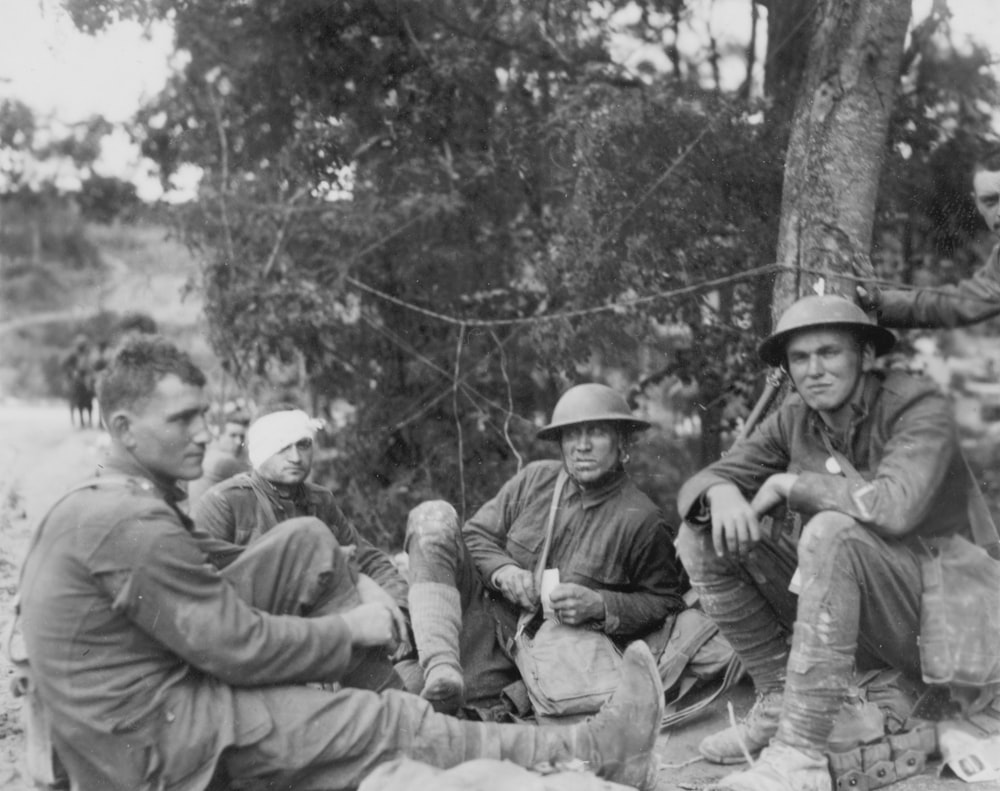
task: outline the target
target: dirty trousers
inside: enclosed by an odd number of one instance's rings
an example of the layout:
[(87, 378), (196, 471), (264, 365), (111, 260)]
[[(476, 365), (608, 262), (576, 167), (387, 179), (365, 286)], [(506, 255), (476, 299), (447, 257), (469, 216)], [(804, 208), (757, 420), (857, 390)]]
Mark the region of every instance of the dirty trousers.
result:
[[(882, 539), (849, 517), (836, 512), (820, 512), (805, 525), (796, 549), (779, 536), (766, 538), (743, 560), (715, 555), (710, 529), (698, 529), (684, 523), (677, 538), (677, 550), (706, 613), (715, 620), (743, 661), (761, 693), (785, 689), (777, 739), (787, 744), (811, 752), (823, 751), (854, 670), (890, 666), (918, 683), (920, 679), (918, 644), (921, 584), (919, 555), (904, 541)], [(798, 597), (787, 590), (797, 564), (801, 581)], [(793, 632), (790, 649), (787, 640), (787, 631)]]
[[(334, 692), (290, 684), (270, 687), (232, 688), (233, 732), (228, 748), (221, 754), (221, 767), (231, 789), (353, 789), (376, 765), (403, 756), (444, 768), (475, 758), (506, 759), (528, 767), (560, 755), (579, 755), (580, 747), (569, 730), (464, 721), (438, 714), (420, 697), (392, 689), (379, 694), (368, 690), (344, 689)], [(251, 604), (272, 613), (313, 615), (336, 611), (350, 601), (352, 585), (339, 585), (339, 570), (316, 560), (328, 554), (331, 538), (329, 530), (315, 519), (303, 518), (280, 524), (224, 572)], [(333, 572), (335, 585), (328, 585)]]
[[(298, 517), (280, 523), (257, 540), (234, 561), (219, 572), (236, 588), (242, 599), (269, 613), (310, 617), (343, 612), (362, 604), (356, 586), (356, 578), (343, 553), (333, 551), (337, 544), (328, 527), (315, 517)], [(363, 648), (353, 650), (349, 666), (338, 681), (344, 686), (379, 691), (403, 686), (384, 648)]]
[(465, 696), (467, 704), (488, 706), (495, 702), (504, 688), (520, 678), (515, 666), (503, 646), (512, 638), (517, 624), (518, 611), (497, 593), (487, 589), (463, 540), (457, 514), (452, 506), (444, 501), (428, 501), (414, 508), (408, 520), (405, 547), (409, 557), (410, 588), (423, 583), (443, 584), (458, 590), (460, 601), (462, 622), (457, 650), (465, 682)]

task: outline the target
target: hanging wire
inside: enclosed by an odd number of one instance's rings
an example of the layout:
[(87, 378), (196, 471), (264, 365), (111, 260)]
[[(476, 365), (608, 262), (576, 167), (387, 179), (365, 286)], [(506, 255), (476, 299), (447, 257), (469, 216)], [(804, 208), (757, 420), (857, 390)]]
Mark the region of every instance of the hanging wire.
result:
[(504, 438), (517, 460), (517, 473), (523, 469), (523, 458), (512, 441), (509, 431), (510, 421), (513, 414), (513, 400), (512, 385), (507, 371), (506, 356), (503, 345), (494, 330), (490, 329), (490, 334), (495, 343), (500, 355), (500, 370), (506, 387), (507, 397), (507, 410), (504, 417), (503, 430)]
[(453, 395), (453, 409), (457, 435), (459, 476), (460, 484), (460, 524), (464, 524), (466, 517), (466, 489), (464, 473), (464, 437), (458, 403), (458, 396), (460, 384), (460, 372), (461, 356), (466, 329), (465, 325), (460, 325), (458, 332), (455, 354)]

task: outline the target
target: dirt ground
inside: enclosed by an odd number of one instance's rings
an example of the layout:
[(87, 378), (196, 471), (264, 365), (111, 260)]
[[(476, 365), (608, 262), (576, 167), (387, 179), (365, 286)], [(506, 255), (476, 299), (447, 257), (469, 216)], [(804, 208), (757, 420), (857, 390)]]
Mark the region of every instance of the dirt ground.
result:
[[(102, 434), (94, 429), (76, 429), (71, 426), (68, 408), (62, 404), (27, 404), (8, 402), (0, 405), (0, 494), (0, 631), (6, 636), (12, 613), (12, 604), (17, 585), (17, 574), (27, 547), (33, 525), (60, 493), (78, 480), (88, 477), (96, 459)], [(0, 664), (0, 789), (7, 791), (24, 791), (32, 787), (22, 772), (23, 735), (20, 724), (21, 700), (12, 696), (10, 682), (13, 671), (4, 651)]]

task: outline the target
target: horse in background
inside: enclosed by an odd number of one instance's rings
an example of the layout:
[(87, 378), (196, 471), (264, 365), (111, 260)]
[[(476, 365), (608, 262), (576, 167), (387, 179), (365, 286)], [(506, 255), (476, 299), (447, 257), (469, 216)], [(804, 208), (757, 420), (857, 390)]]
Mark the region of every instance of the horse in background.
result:
[(93, 427), (93, 404), (96, 393), (94, 386), (94, 375), (86, 366), (77, 366), (70, 375), (69, 388), (69, 400), (72, 425), (77, 425), (77, 416), (79, 416), (79, 428)]
[(88, 339), (82, 335), (77, 337), (73, 349), (62, 362), (62, 368), (66, 379), (72, 425), (77, 425), (78, 416), (80, 428), (93, 426), (94, 399), (96, 395), (94, 366), (91, 361), (90, 346)]

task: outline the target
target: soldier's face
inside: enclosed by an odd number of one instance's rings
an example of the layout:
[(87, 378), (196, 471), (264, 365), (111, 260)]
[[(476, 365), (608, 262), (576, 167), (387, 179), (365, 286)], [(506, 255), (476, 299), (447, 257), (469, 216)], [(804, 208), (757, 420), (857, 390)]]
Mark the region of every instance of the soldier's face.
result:
[(218, 444), (221, 450), (238, 458), (242, 453), (244, 449), (247, 429), (242, 424), (229, 422), (225, 424), (219, 438)]
[(995, 235), (1000, 236), (1000, 171), (992, 171), (982, 170), (975, 173), (973, 180), (973, 195), (977, 209), (990, 229)]
[(615, 467), (620, 457), (620, 442), (619, 435), (612, 422), (596, 421), (571, 425), (561, 430), (561, 445), (564, 464), (569, 475), (584, 487), (596, 483)]
[(286, 485), (295, 485), (303, 482), (309, 475), (313, 461), (314, 445), (312, 438), (304, 438), (287, 446), (267, 459), (260, 465), (258, 472), (264, 479), (274, 483)]
[(123, 412), (127, 419), (121, 441), (139, 463), (157, 477), (171, 481), (196, 479), (201, 475), (205, 447), (211, 437), (205, 416), (210, 406), (202, 387), (185, 383), (174, 374), (169, 374), (158, 382), (149, 399), (143, 404)]
[(861, 348), (853, 335), (845, 330), (808, 330), (797, 334), (790, 339), (786, 348), (788, 371), (795, 388), (809, 407), (836, 420), (846, 412), (859, 385), (863, 372), (871, 369), (874, 361), (874, 353), (870, 344)]

